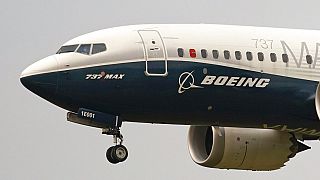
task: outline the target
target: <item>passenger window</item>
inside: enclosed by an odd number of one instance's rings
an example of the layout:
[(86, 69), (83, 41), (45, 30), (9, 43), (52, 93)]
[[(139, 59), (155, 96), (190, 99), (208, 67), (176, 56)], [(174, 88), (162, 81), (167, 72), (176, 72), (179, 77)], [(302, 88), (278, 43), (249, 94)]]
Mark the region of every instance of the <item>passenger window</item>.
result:
[(77, 51), (77, 52), (82, 54), (89, 55), (90, 54), (91, 44), (84, 44), (80, 45), (80, 46)]
[(224, 53), (224, 58), (226, 59), (230, 59), (230, 52), (227, 50), (225, 50)]
[(259, 61), (263, 61), (264, 59), (264, 54), (261, 52), (259, 52), (258, 55), (258, 59)]
[(106, 45), (102, 43), (98, 43), (100, 44), (93, 44), (92, 50), (92, 54), (96, 54), (101, 52), (106, 51)]
[(235, 56), (237, 60), (241, 60), (242, 56), (240, 51), (235, 51)]
[(253, 59), (252, 52), (246, 52), (246, 54), (247, 60), (251, 61)]
[(194, 49), (189, 49), (189, 54), (191, 58), (196, 58), (197, 54), (196, 56), (196, 50)]
[(308, 64), (312, 64), (313, 60), (312, 61), (312, 56), (311, 55), (307, 55), (306, 58)]
[(276, 62), (277, 60), (276, 54), (274, 53), (270, 53), (270, 56), (271, 62)]
[(203, 49), (202, 48), (201, 53), (202, 58), (207, 58), (207, 50), (205, 49)]
[(282, 54), (282, 58), (283, 62), (287, 63), (289, 60), (288, 55), (286, 54)]
[(79, 45), (80, 44), (75, 44), (77, 45), (72, 45), (62, 46), (58, 51), (56, 54), (60, 54), (65, 53), (74, 52), (77, 48)]
[(219, 54), (218, 50), (214, 50), (212, 51), (213, 57), (214, 59), (218, 59), (219, 55)]
[(178, 56), (181, 57), (185, 56), (184, 55), (184, 50), (182, 48), (178, 48), (177, 53), (178, 51)]

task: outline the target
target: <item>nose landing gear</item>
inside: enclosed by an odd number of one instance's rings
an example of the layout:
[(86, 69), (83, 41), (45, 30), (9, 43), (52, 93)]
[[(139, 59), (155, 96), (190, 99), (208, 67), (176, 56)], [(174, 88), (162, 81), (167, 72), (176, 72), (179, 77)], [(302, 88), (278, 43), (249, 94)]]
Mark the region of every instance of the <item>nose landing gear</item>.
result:
[(78, 109), (78, 113), (74, 113), (70, 112), (67, 115), (67, 120), (75, 123), (103, 129), (102, 130), (102, 134), (111, 135), (113, 136), (113, 141), (115, 145), (109, 148), (108, 149), (106, 153), (106, 157), (109, 162), (113, 164), (116, 164), (122, 162), (126, 160), (128, 156), (128, 152), (127, 148), (123, 145), (122, 146), (123, 141), (123, 137), (121, 133), (120, 132), (120, 128), (122, 124), (123, 120), (120, 116), (112, 115), (92, 110), (83, 108)]
[(128, 152), (127, 148), (123, 145), (122, 146), (123, 141), (123, 137), (121, 133), (120, 132), (120, 128), (118, 127), (114, 127), (116, 128), (109, 128), (103, 129), (103, 131), (102, 133), (107, 135), (111, 135), (113, 136), (113, 140), (115, 144), (115, 146), (110, 147), (106, 152), (106, 157), (109, 162), (113, 164), (116, 164), (122, 162), (126, 160), (128, 156)]
[(118, 164), (116, 163), (122, 162), (126, 160), (128, 156), (128, 152), (125, 146), (121, 145), (115, 145), (117, 146), (113, 146), (109, 148), (108, 149), (106, 153), (106, 157), (109, 162), (113, 164)]

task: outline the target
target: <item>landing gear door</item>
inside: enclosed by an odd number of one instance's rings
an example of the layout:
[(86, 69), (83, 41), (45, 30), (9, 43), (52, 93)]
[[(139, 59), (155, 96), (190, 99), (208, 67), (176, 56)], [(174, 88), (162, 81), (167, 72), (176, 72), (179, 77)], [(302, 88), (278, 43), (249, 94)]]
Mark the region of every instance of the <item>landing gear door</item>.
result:
[(167, 68), (167, 56), (165, 47), (162, 39), (159, 32), (155, 30), (139, 30), (138, 32), (142, 40), (144, 48), (145, 66), (145, 74), (148, 76), (167, 76), (168, 73)]

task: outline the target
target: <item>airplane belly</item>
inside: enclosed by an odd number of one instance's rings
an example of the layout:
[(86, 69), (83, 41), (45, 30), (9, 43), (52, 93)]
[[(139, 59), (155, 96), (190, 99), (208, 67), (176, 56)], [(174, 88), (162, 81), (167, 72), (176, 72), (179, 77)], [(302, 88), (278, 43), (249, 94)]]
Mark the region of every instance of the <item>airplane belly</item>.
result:
[(127, 63), (86, 68), (60, 72), (59, 94), (61, 99), (59, 106), (75, 112), (80, 108), (86, 108), (112, 114), (120, 115), (129, 121), (157, 123), (180, 124), (209, 125), (260, 127), (264, 124), (284, 124), (305, 125), (307, 121), (318, 122), (315, 106), (315, 95), (318, 82), (297, 79), (255, 72), (217, 65), (193, 62), (168, 61), (168, 75), (164, 77), (160, 76), (145, 76), (145, 61), (140, 62)]

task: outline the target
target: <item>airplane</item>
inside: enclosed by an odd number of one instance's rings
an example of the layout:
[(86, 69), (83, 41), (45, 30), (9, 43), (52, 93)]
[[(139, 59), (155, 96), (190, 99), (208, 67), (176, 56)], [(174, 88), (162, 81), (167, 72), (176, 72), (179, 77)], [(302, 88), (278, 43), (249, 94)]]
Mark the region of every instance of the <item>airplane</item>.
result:
[(20, 81), (26, 88), (47, 101), (68, 111), (67, 120), (71, 122), (101, 129), (103, 134), (113, 136), (114, 144), (106, 151), (106, 159), (113, 164), (124, 162), (128, 156), (128, 150), (123, 144), (123, 136), (120, 130), (124, 122), (186, 125), (190, 125), (187, 142), (191, 158), (198, 165), (211, 168), (265, 171), (280, 169), (297, 154), (311, 148), (302, 141), (319, 140), (320, 134), (320, 123), (319, 119), (320, 107), (319, 95), (320, 65), (320, 31), (294, 29), (227, 25), (201, 24), (144, 24), (117, 27), (96, 31), (75, 38), (63, 44), (57, 53), (40, 60), (26, 68), (21, 74)]

